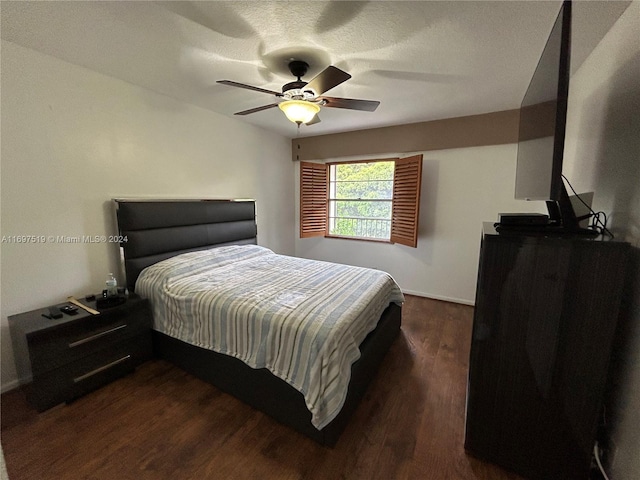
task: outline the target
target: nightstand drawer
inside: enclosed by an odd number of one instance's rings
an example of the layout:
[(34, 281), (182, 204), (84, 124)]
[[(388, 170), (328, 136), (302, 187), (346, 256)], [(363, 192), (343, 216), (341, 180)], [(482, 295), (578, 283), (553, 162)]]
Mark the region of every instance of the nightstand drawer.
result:
[(106, 350), (98, 351), (91, 355), (81, 358), (74, 362), (40, 375), (34, 375), (33, 382), (29, 391), (29, 399), (38, 411), (43, 411), (60, 403), (76, 398), (134, 370), (136, 366), (151, 358), (152, 354), (151, 334), (143, 333)]
[(76, 321), (70, 321), (54, 329), (35, 332), (27, 336), (32, 373), (34, 377), (45, 372), (50, 371), (98, 351), (117, 344), (131, 337), (151, 329), (152, 321), (150, 312), (146, 301), (142, 301), (125, 308), (117, 308), (106, 310), (99, 315), (80, 318)]

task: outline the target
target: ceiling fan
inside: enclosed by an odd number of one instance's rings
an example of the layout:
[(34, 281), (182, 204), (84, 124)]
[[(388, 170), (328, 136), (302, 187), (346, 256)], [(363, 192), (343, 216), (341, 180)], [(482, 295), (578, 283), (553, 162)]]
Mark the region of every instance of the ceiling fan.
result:
[(217, 83), (256, 91), (273, 95), (277, 98), (278, 102), (238, 112), (234, 115), (247, 115), (278, 106), (285, 114), (289, 120), (299, 125), (303, 124), (310, 125), (321, 122), (317, 115), (321, 107), (330, 107), (374, 112), (381, 102), (377, 101), (331, 97), (323, 95), (329, 90), (349, 79), (351, 75), (333, 66), (328, 67), (307, 83), (301, 79), (307, 72), (309, 66), (306, 62), (299, 60), (291, 60), (288, 65), (291, 72), (298, 80), (285, 84), (282, 88), (282, 93), (228, 80), (219, 80)]

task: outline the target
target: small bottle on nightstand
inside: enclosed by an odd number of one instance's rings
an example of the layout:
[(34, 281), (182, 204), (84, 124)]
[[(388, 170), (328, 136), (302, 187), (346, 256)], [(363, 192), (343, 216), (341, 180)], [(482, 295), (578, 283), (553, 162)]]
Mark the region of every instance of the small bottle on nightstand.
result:
[(106, 281), (106, 284), (107, 296), (111, 297), (112, 296), (118, 296), (117, 281), (115, 277), (114, 277), (113, 273), (109, 273), (109, 275)]

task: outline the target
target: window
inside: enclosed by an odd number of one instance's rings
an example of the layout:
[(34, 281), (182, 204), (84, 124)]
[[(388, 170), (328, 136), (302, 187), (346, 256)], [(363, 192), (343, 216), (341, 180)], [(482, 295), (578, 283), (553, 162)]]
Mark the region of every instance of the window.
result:
[(300, 191), (300, 234), (301, 238), (316, 236), (333, 236), (388, 241), (416, 247), (417, 243), (418, 217), (422, 159), (420, 155), (407, 158), (324, 164), (301, 162)]
[(371, 239), (390, 240), (394, 166), (394, 161), (362, 162), (329, 164), (328, 235), (355, 237)]

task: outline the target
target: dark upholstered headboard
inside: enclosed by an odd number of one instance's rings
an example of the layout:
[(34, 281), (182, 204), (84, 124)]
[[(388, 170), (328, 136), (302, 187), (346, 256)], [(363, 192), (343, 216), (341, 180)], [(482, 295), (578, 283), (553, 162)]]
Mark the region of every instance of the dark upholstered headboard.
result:
[(257, 228), (255, 218), (255, 202), (250, 200), (127, 200), (115, 199), (119, 235), (127, 239), (121, 243), (124, 256), (127, 288), (133, 293), (137, 278), (142, 270), (148, 266), (178, 254), (226, 245), (241, 244), (256, 244)]

